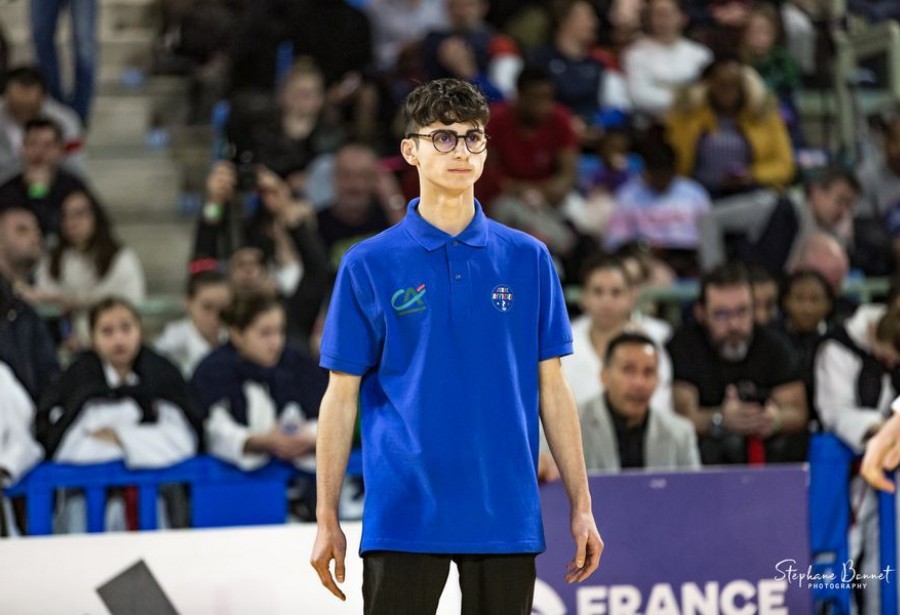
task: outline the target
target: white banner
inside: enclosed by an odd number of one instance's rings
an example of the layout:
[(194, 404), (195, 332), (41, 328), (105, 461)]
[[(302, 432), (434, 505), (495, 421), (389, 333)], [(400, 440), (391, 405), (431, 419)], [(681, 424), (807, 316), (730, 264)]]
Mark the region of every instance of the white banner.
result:
[[(13, 615), (53, 615), (57, 614), (106, 615), (110, 613), (96, 590), (142, 560), (179, 615), (354, 615), (362, 613), (362, 563), (357, 554), (362, 527), (358, 522), (342, 524), (348, 541), (346, 580), (341, 587), (348, 599), (342, 603), (324, 588), (309, 563), (315, 532), (315, 524), (230, 529), (129, 533), (27, 538), (0, 541), (0, 613)], [(457, 615), (461, 609), (457, 574), (453, 565), (438, 615)]]

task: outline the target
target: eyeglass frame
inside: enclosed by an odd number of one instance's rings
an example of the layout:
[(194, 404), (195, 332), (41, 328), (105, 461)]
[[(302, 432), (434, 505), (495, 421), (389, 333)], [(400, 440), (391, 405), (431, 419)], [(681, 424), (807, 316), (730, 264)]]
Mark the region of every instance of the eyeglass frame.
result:
[[(440, 153), (450, 153), (456, 150), (460, 139), (462, 139), (468, 152), (472, 154), (479, 154), (484, 152), (487, 148), (489, 136), (485, 131), (481, 129), (473, 128), (462, 134), (446, 129), (437, 129), (429, 133), (407, 133), (405, 138), (418, 137), (428, 137), (436, 151)], [(453, 135), (455, 141), (452, 148), (446, 151), (441, 151), (435, 143), (434, 138), (439, 133), (444, 133)], [(483, 135), (484, 139), (484, 148), (476, 152), (472, 151), (467, 141), (467, 136), (472, 133), (479, 133)]]

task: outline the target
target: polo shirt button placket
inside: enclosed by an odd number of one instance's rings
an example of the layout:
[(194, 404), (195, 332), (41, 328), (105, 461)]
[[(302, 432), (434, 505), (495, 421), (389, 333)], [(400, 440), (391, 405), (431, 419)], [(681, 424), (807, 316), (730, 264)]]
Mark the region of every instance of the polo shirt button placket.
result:
[(462, 279), (462, 275), (458, 273), (454, 275), (454, 279), (458, 281), (459, 281)]

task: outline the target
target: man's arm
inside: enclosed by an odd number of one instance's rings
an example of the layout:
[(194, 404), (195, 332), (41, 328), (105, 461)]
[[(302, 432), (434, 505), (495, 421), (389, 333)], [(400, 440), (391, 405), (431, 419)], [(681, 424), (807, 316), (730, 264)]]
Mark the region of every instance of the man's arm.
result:
[[(317, 504), (317, 534), (311, 558), (311, 563), (324, 586), (342, 601), (347, 598), (334, 582), (343, 583), (345, 570), (346, 539), (340, 527), (338, 516), (340, 494), (351, 448), (357, 413), (359, 390), (361, 377), (331, 370), (328, 387), (320, 405), (316, 448)], [(329, 568), (332, 558), (335, 562), (334, 578)]]
[[(893, 493), (896, 489), (895, 483), (885, 477), (885, 470), (894, 471), (900, 463), (900, 414), (895, 410), (892, 415), (867, 443), (861, 467), (860, 473), (867, 482), (875, 488)], [(899, 403), (895, 399), (894, 406)]]
[(575, 147), (560, 150), (557, 156), (556, 164), (557, 170), (553, 176), (540, 183), (540, 189), (548, 203), (554, 206), (559, 205), (574, 188), (576, 184), (577, 176), (578, 153)]
[(808, 421), (808, 412), (805, 387), (802, 381), (792, 381), (774, 388), (771, 395), (771, 400), (775, 405), (774, 409), (767, 403), (761, 427), (762, 435), (766, 437), (777, 432), (793, 433), (807, 430)]
[(575, 559), (570, 563), (566, 581), (570, 583), (583, 581), (591, 575), (597, 567), (604, 546), (593, 517), (584, 458), (580, 424), (573, 393), (563, 373), (559, 358), (555, 357), (540, 362), (539, 366), (541, 419), (549, 446), (568, 494), (571, 505), (571, 530), (577, 546)]

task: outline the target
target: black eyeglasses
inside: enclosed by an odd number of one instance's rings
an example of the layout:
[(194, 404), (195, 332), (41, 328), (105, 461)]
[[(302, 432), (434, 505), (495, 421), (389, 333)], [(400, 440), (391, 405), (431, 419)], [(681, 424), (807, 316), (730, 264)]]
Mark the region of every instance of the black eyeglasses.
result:
[(415, 133), (408, 133), (406, 138), (413, 137), (419, 137), (430, 138), (435, 149), (441, 153), (448, 153), (454, 151), (458, 144), (460, 138), (463, 138), (466, 147), (471, 154), (478, 154), (484, 151), (487, 146), (488, 137), (483, 131), (476, 129), (472, 129), (463, 134), (459, 134), (449, 130), (439, 129), (427, 134)]

